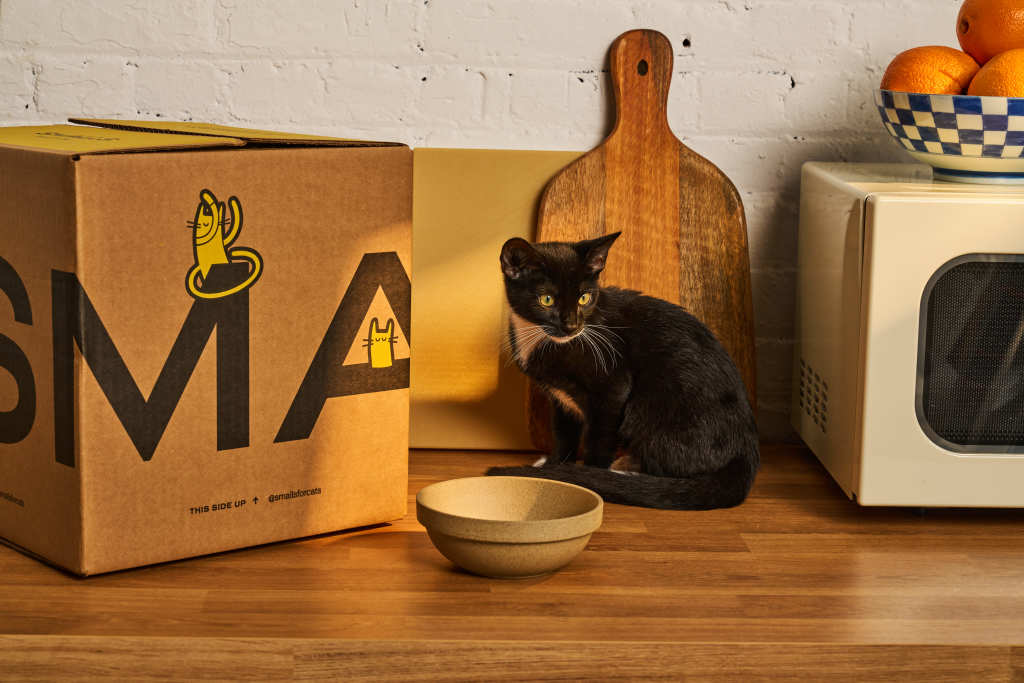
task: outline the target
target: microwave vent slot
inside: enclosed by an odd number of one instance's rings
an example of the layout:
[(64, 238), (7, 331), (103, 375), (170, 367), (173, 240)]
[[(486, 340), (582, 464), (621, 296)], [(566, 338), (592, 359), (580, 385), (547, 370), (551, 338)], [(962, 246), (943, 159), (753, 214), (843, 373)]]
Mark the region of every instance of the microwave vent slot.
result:
[(828, 432), (829, 411), (828, 402), (829, 382), (802, 357), (800, 363), (799, 405), (806, 415), (810, 417), (817, 427), (824, 433)]

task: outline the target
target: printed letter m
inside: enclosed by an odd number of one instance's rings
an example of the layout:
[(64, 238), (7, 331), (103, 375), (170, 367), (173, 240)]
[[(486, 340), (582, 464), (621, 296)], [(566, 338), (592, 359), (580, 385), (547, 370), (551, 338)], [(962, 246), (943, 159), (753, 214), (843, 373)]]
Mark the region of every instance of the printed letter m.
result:
[[(143, 461), (151, 459), (211, 334), (217, 329), (217, 450), (249, 446), (249, 305), (248, 290), (224, 298), (194, 301), (148, 398), (144, 398), (95, 308), (74, 273), (53, 270), (52, 275), (52, 299), (55, 441), (56, 461), (71, 467), (75, 467), (75, 343)], [(212, 288), (223, 289), (239, 277), (236, 268), (247, 269), (247, 264), (221, 264), (210, 270), (207, 284)]]

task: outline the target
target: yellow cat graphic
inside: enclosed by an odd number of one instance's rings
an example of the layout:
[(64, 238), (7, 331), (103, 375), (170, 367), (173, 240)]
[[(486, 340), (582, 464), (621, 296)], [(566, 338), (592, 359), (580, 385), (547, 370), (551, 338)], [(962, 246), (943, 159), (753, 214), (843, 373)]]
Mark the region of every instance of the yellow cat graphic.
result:
[(386, 326), (383, 330), (380, 329), (378, 320), (375, 316), (371, 321), (368, 336), (364, 345), (368, 350), (369, 361), (372, 368), (392, 367), (394, 359), (394, 349), (397, 339), (394, 334), (395, 320), (389, 319)]
[[(229, 220), (224, 202), (219, 202), (211, 190), (203, 189), (200, 193), (200, 198), (193, 221), (186, 223), (193, 232), (193, 248), (195, 262), (186, 275), (186, 289), (193, 297), (201, 299), (216, 299), (240, 292), (254, 284), (262, 272), (262, 259), (255, 250), (243, 247), (229, 247), (240, 235), (243, 219), (241, 205), (237, 197), (231, 196), (228, 201), (231, 215)], [(250, 265), (250, 272), (243, 281), (223, 291), (208, 292), (201, 289), (213, 265), (233, 263), (246, 260)]]

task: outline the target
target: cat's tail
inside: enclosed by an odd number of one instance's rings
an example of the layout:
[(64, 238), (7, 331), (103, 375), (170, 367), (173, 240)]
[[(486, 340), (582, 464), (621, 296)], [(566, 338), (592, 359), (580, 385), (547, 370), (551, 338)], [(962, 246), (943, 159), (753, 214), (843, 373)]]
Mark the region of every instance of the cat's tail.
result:
[(640, 473), (626, 474), (599, 468), (568, 464), (539, 467), (527, 466), (491, 467), (486, 475), (519, 476), (550, 479), (578, 485), (598, 493), (606, 502), (658, 509), (701, 510), (734, 507), (745, 501), (755, 474), (744, 458), (736, 457), (721, 469), (710, 473), (703, 473), (684, 478), (668, 478)]

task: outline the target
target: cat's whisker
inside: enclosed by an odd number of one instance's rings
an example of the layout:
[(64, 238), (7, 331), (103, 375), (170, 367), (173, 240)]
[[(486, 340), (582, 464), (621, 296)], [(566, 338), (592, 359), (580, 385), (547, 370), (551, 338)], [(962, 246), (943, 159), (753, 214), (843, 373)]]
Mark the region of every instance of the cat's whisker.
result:
[(621, 342), (624, 341), (620, 335), (616, 333), (612, 330), (601, 326), (596, 326), (596, 331), (599, 331), (609, 338), (613, 337)]
[(547, 340), (548, 332), (542, 325), (524, 325), (516, 332), (515, 338), (510, 334), (505, 334), (502, 339), (501, 344), (502, 351), (506, 354), (505, 366), (511, 365), (519, 360), (518, 355), (520, 348), (529, 348), (536, 349), (544, 345)]
[(605, 372), (605, 363), (603, 355), (600, 350), (590, 337), (588, 336), (586, 342), (592, 349), (595, 361), (595, 368), (598, 372), (603, 373)]
[(516, 350), (514, 346), (510, 343), (503, 343), (501, 349), (501, 353), (509, 358), (511, 363), (515, 358), (516, 354)]
[(599, 331), (595, 329), (592, 333), (595, 339), (603, 345), (608, 351), (613, 360), (615, 356), (622, 357), (621, 352), (617, 349), (612, 341)]
[(613, 342), (597, 329), (591, 331), (593, 336), (598, 343), (602, 344), (607, 351), (609, 356), (609, 366), (614, 366), (617, 358), (622, 358), (622, 354)]
[(523, 337), (518, 340), (520, 345), (514, 346), (510, 344), (503, 349), (508, 355), (514, 359), (518, 354), (519, 349), (525, 347), (533, 346), (535, 341), (539, 338), (536, 336), (531, 337)]
[(527, 327), (522, 330), (517, 337), (519, 339), (528, 341), (532, 341), (532, 340), (542, 336), (547, 336), (546, 332), (542, 329), (538, 327), (533, 327), (531, 328)]
[(598, 333), (594, 330), (592, 337), (595, 343), (599, 346), (603, 347), (603, 350), (606, 354), (606, 370), (609, 371), (615, 366), (615, 359), (614, 348)]
[(621, 342), (623, 341), (622, 337), (618, 334), (613, 331), (615, 329), (625, 329), (622, 327), (611, 327), (606, 325), (600, 324), (592, 324), (589, 326), (596, 329), (594, 330), (603, 330), (607, 334), (613, 336)]
[(603, 353), (593, 339), (591, 332), (584, 328), (583, 332), (581, 333), (580, 338), (592, 351), (595, 359), (595, 369), (602, 373), (606, 372), (607, 368)]
[(593, 322), (588, 325), (599, 328), (610, 332), (613, 330), (624, 329), (628, 329), (628, 326), (613, 326), (600, 323)]
[(596, 341), (591, 337), (591, 342), (600, 354), (602, 370), (603, 373), (608, 373), (610, 369), (610, 358), (607, 358), (604, 351)]
[(617, 338), (621, 342), (625, 341), (620, 336), (604, 326), (600, 325), (596, 325), (592, 331), (594, 335), (607, 345), (607, 346), (612, 353), (621, 357), (622, 354), (612, 341), (611, 337)]

